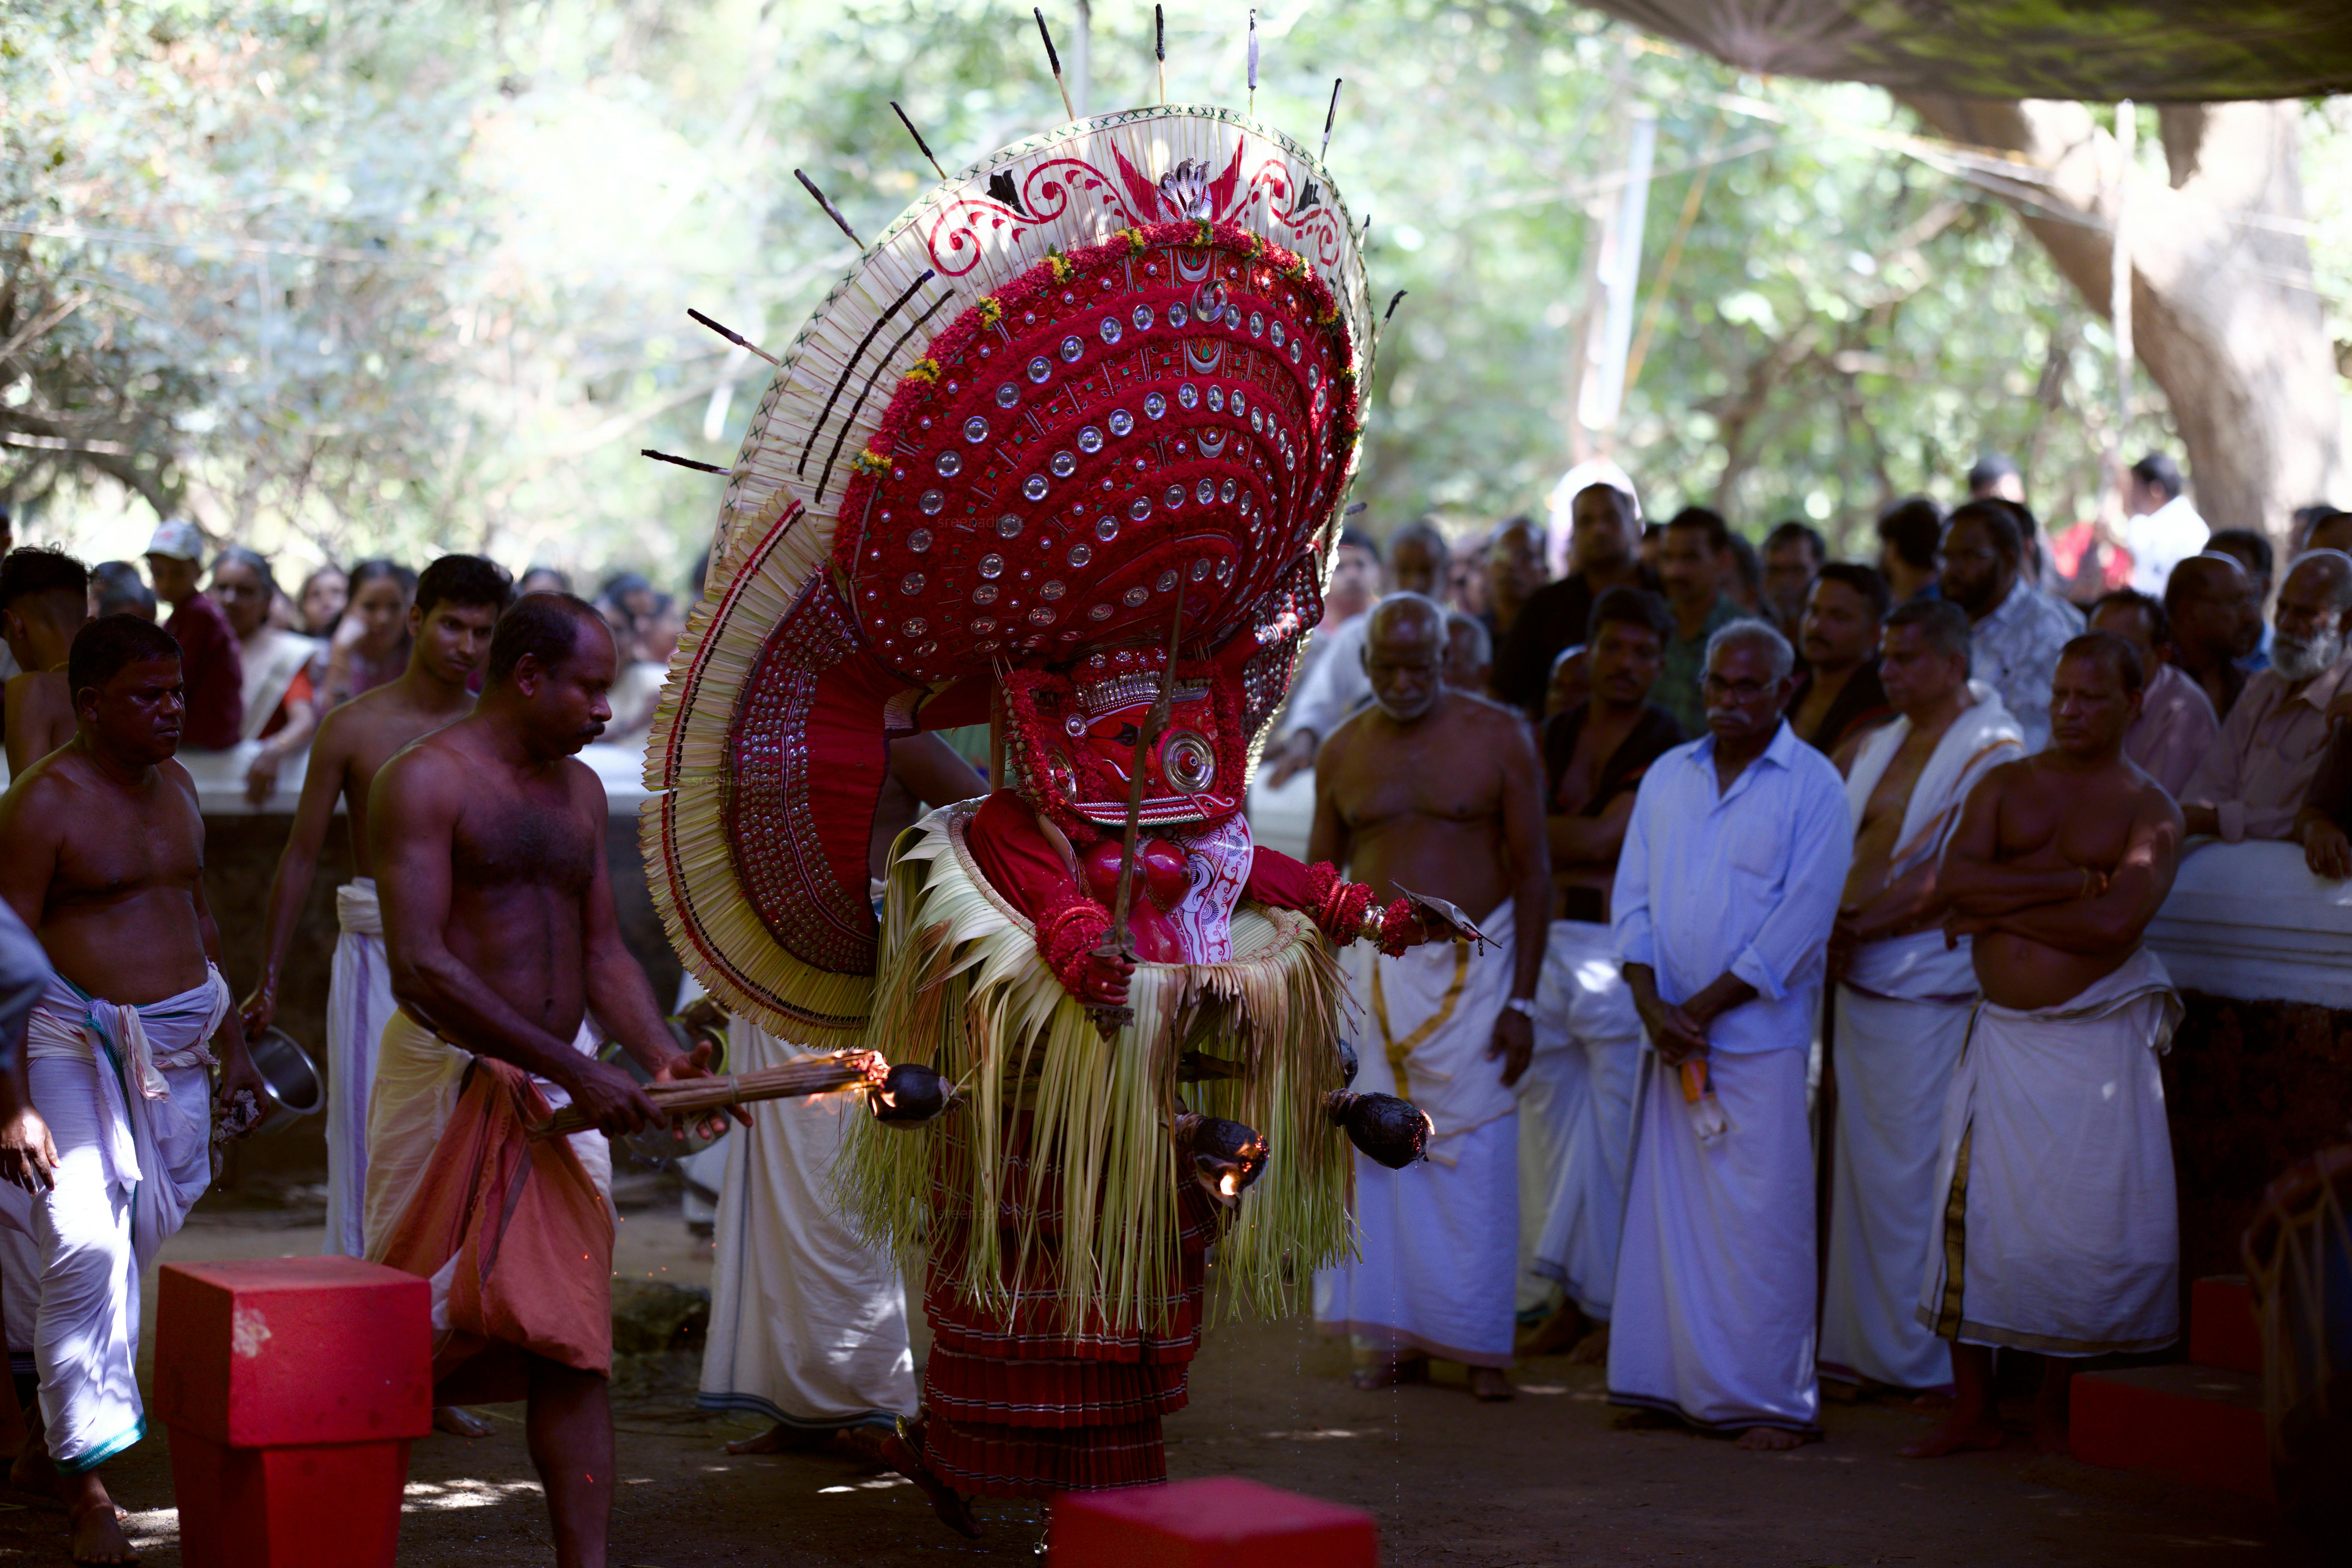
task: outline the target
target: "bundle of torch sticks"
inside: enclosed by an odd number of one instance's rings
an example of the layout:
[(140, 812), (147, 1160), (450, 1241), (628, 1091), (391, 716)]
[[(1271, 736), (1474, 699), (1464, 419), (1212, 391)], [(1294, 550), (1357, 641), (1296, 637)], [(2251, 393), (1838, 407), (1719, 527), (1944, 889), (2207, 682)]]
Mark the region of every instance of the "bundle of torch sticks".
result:
[[(877, 1051), (849, 1050), (737, 1074), (646, 1084), (645, 1092), (674, 1122), (707, 1112), (775, 1099), (812, 1096), (848, 1088), (882, 1089), (891, 1071), (889, 1065)], [(579, 1108), (567, 1106), (530, 1130), (534, 1140), (587, 1131), (593, 1123)]]

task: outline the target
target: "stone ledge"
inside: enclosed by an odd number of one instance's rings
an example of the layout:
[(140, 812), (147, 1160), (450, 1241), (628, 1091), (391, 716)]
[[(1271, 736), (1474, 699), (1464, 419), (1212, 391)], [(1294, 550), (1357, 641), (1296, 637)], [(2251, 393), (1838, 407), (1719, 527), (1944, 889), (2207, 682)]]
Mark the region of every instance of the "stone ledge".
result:
[(2171, 895), (2147, 930), (2147, 939), (2180, 989), (2240, 999), (2298, 1002), (2352, 1010), (2352, 882), (2323, 879), (2307, 871), (2299, 845), (2281, 842), (2227, 843), (2200, 838), (2185, 853)]

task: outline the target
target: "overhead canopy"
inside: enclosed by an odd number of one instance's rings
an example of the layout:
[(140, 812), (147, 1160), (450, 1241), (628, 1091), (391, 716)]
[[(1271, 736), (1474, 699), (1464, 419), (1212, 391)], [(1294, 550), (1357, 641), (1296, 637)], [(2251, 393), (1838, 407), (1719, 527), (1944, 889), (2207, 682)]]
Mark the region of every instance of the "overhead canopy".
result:
[(2344, 0), (1593, 0), (1600, 9), (1757, 73), (1871, 82), (1893, 89), (1983, 98), (2165, 101), (2286, 99), (2352, 91), (2352, 6)]

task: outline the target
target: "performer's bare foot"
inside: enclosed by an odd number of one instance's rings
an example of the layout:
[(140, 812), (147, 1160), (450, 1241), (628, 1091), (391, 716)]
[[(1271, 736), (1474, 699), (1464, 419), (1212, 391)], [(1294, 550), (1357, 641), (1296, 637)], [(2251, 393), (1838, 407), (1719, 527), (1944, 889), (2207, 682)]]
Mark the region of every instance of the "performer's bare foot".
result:
[(1966, 1409), (1956, 1404), (1947, 1417), (1929, 1436), (1897, 1451), (1906, 1458), (1937, 1458), (1958, 1452), (1996, 1450), (2002, 1447), (2006, 1436), (1994, 1412)]
[(1515, 1353), (1522, 1359), (1569, 1352), (1591, 1333), (1593, 1324), (1573, 1301), (1566, 1301), (1541, 1321), (1520, 1330), (1515, 1336)]
[(1735, 1441), (1735, 1447), (1751, 1451), (1780, 1451), (1796, 1448), (1803, 1445), (1808, 1439), (1801, 1434), (1781, 1428), (1759, 1426), (1746, 1429)]
[(787, 1447), (787, 1430), (782, 1423), (775, 1423), (763, 1431), (750, 1437), (727, 1442), (723, 1447), (726, 1453), (738, 1456), (769, 1454), (784, 1451)]
[(929, 1468), (921, 1457), (922, 1417), (912, 1422), (901, 1418), (894, 1431), (879, 1437), (876, 1447), (878, 1460), (913, 1482), (923, 1491), (940, 1521), (958, 1533), (971, 1539), (979, 1539), (982, 1532), (966, 1500)]
[(1610, 1324), (1601, 1321), (1578, 1342), (1567, 1358), (1571, 1365), (1607, 1365), (1610, 1343)]
[(70, 1530), (70, 1554), (76, 1563), (129, 1563), (140, 1561), (121, 1524), (125, 1514), (113, 1504), (96, 1471), (61, 1479), (60, 1490), (67, 1503)]
[(1468, 1369), (1468, 1386), (1473, 1397), (1481, 1402), (1506, 1402), (1516, 1398), (1516, 1390), (1504, 1369), (1474, 1365)]
[(1427, 1381), (1428, 1364), (1426, 1358), (1419, 1356), (1382, 1358), (1360, 1364), (1350, 1373), (1349, 1382), (1354, 1388), (1364, 1391), (1375, 1391), (1410, 1384), (1419, 1384)]
[(459, 1406), (435, 1406), (433, 1413), (433, 1427), (440, 1432), (469, 1438), (480, 1438), (489, 1436), (496, 1429), (492, 1424)]

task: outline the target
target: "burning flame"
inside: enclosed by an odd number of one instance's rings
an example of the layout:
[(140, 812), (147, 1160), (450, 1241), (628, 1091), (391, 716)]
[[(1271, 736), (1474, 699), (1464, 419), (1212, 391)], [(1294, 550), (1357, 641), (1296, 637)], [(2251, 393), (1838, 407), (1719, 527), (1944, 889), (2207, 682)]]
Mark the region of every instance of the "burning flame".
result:
[(1219, 1190), (1222, 1196), (1231, 1198), (1237, 1195), (1238, 1188), (1238, 1179), (1235, 1173), (1228, 1171), (1220, 1177), (1219, 1184)]

